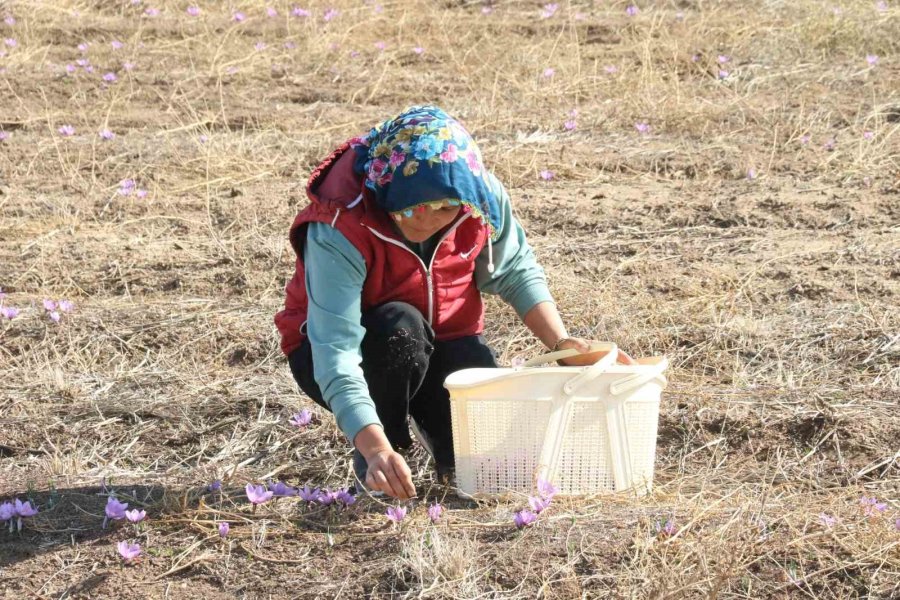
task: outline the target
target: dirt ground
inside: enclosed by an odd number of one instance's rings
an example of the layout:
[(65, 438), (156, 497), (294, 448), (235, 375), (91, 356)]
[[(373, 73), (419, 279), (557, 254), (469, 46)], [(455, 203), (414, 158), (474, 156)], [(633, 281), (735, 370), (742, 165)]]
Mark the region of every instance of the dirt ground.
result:
[[(900, 598), (900, 7), (897, 2), (639, 2), (633, 16), (623, 3), (456, 2), (198, 3), (199, 17), (186, 14), (187, 2), (0, 2), (0, 193), (0, 303), (22, 312), (0, 322), (0, 501), (29, 498), (41, 509), (18, 534), (0, 528), (0, 596), (11, 598), (869, 598)], [(295, 498), (250, 508), (243, 485), (276, 477), (292, 485), (349, 485), (350, 448), (330, 417), (296, 389), (272, 324), (294, 261), (286, 236), (310, 171), (335, 145), (414, 103), (437, 102), (473, 130), (488, 163), (507, 187), (572, 333), (615, 342), (637, 356), (667, 355), (672, 364), (661, 410), (654, 492), (556, 500), (534, 526), (518, 532), (511, 522), (524, 497), (468, 502), (435, 483), (421, 448), (409, 455), (420, 494), (400, 527), (386, 520), (384, 499), (363, 498), (347, 509), (305, 507)], [(485, 334), (506, 363), (542, 350), (509, 307), (490, 297)], [(119, 521), (102, 527), (109, 492), (148, 512), (141, 528)], [(138, 540), (144, 551), (139, 561), (125, 566), (115, 550), (120, 540)], [(66, 298), (76, 307), (52, 322), (41, 301)], [(312, 426), (298, 431), (287, 419), (303, 407), (316, 413)], [(435, 526), (424, 511), (436, 499), (447, 509)], [(884, 509), (866, 510), (860, 498), (876, 497)], [(656, 533), (666, 519), (675, 524), (671, 536)], [(216, 533), (220, 521), (232, 523), (226, 539)]]

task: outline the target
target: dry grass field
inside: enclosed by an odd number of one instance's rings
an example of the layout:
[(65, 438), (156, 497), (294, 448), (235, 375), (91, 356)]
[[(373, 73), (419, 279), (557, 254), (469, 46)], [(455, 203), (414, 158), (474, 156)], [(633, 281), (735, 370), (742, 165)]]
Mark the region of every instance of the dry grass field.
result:
[[(2, 309), (19, 308), (16, 318), (0, 318), (0, 501), (29, 498), (40, 510), (16, 533), (0, 527), (0, 596), (8, 598), (900, 598), (900, 33), (900, 1), (683, 0), (598, 1), (485, 3), (463, 0), (353, 1), (0, 0), (0, 281)], [(420, 495), (399, 527), (385, 519), (385, 501), (366, 497), (347, 509), (306, 508), (295, 498), (250, 508), (243, 486), (270, 479), (341, 487), (352, 482), (349, 447), (331, 419), (297, 390), (271, 323), (294, 263), (286, 237), (311, 169), (337, 144), (412, 104), (436, 103), (462, 120), (478, 139), (488, 164), (506, 185), (573, 333), (613, 341), (637, 356), (664, 354), (673, 362), (662, 406), (654, 493), (556, 500), (535, 525), (517, 532), (511, 519), (525, 499), (465, 502), (435, 484), (421, 449), (410, 456)], [(510, 308), (491, 298), (486, 332), (506, 363), (541, 350)], [(148, 513), (139, 529), (123, 520), (102, 527), (109, 492)], [(140, 542), (144, 555), (126, 566), (115, 549), (122, 539)], [(317, 414), (312, 426), (298, 430), (287, 419), (305, 406)], [(43, 300), (74, 302), (55, 323)], [(425, 507), (439, 499), (447, 510), (433, 526)], [(225, 520), (232, 531), (220, 540), (216, 523)], [(657, 523), (670, 520), (675, 531), (658, 534)]]

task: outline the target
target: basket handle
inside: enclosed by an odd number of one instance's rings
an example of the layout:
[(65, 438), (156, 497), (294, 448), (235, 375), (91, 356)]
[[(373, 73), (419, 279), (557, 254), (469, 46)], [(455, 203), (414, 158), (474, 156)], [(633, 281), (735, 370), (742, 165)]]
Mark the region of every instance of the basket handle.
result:
[(663, 357), (650, 366), (644, 371), (616, 381), (610, 384), (609, 390), (611, 395), (616, 396), (623, 394), (636, 388), (662, 375), (669, 365), (667, 357)]
[(588, 351), (583, 353), (574, 348), (556, 351), (537, 356), (526, 361), (521, 365), (524, 367), (532, 367), (581, 354), (588, 354), (600, 351), (607, 351), (615, 356), (616, 344), (611, 342), (593, 342)]

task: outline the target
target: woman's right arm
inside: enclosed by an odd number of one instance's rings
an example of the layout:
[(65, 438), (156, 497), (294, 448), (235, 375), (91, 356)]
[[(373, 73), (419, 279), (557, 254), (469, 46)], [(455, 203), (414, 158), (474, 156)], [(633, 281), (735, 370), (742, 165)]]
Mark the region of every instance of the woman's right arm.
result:
[(372, 489), (383, 491), (395, 497), (406, 498), (415, 495), (410, 472), (403, 458), (393, 450), (383, 430), (362, 371), (360, 350), (365, 331), (361, 323), (361, 293), (366, 274), (365, 262), (358, 250), (336, 229), (321, 223), (311, 223), (309, 227), (304, 252), (305, 280), (308, 299), (307, 331), (313, 356), (314, 376), (324, 399), (334, 414), (339, 427), (366, 459), (369, 467), (366, 484)]

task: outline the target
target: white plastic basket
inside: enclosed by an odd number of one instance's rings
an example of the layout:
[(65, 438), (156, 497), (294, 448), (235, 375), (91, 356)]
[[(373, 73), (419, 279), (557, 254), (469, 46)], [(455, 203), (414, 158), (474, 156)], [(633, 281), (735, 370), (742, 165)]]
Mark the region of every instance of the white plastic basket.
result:
[(452, 373), (444, 383), (450, 394), (457, 486), (462, 495), (528, 493), (533, 490), (538, 476), (555, 484), (562, 495), (580, 495), (619, 491), (632, 488), (639, 493), (647, 493), (652, 485), (660, 396), (666, 384), (663, 374), (669, 363), (665, 357), (642, 359), (635, 365), (614, 364), (617, 356), (616, 344), (598, 342), (590, 351), (609, 351), (601, 360), (587, 367), (557, 366), (538, 368), (532, 366), (578, 354), (573, 350), (555, 352), (529, 360), (522, 368), (468, 369)]

